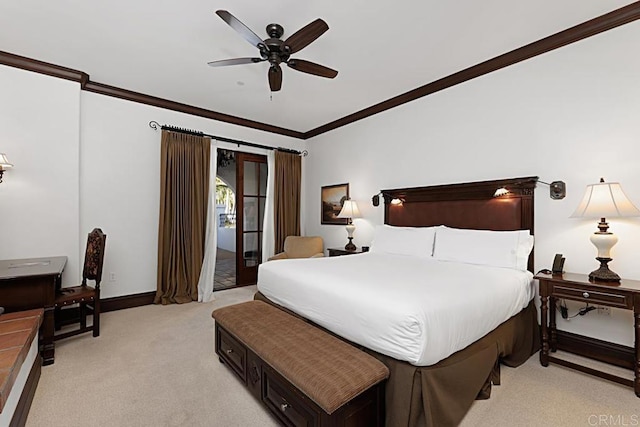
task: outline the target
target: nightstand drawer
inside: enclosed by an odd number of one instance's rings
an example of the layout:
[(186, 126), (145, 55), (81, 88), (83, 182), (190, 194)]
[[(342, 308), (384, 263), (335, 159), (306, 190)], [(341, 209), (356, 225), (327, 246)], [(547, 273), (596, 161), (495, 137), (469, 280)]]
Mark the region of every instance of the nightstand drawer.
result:
[(610, 293), (602, 291), (586, 290), (583, 288), (574, 288), (562, 285), (554, 285), (553, 296), (557, 298), (566, 298), (579, 301), (590, 302), (588, 303), (624, 308), (632, 308), (633, 306), (632, 298), (618, 293)]

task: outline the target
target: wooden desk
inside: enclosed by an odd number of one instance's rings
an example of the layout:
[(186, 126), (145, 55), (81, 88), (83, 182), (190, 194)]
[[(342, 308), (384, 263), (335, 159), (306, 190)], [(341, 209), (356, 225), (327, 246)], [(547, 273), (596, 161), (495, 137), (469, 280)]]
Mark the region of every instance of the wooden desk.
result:
[(14, 312), (40, 308), (44, 308), (44, 314), (40, 337), (40, 348), (44, 365), (53, 364), (55, 351), (54, 342), (54, 302), (56, 289), (61, 287), (61, 277), (68, 258), (64, 256), (56, 257), (8, 260), (0, 260), (0, 298), (1, 304), (7, 312)]

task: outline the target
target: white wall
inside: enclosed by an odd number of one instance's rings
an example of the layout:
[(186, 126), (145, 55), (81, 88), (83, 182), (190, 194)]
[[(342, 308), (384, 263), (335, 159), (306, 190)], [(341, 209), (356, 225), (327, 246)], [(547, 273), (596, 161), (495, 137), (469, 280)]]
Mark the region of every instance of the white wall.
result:
[[(80, 224), (82, 230), (100, 226), (108, 236), (105, 260), (102, 294), (104, 298), (152, 291), (156, 290), (157, 244), (159, 201), (159, 190), (160, 132), (149, 129), (148, 122), (154, 120), (162, 124), (169, 124), (235, 139), (245, 140), (271, 146), (279, 146), (303, 150), (306, 144), (300, 140), (223, 123), (87, 92), (81, 92), (80, 205)], [(236, 150), (265, 153), (265, 151), (218, 142), (218, 147)], [(110, 281), (111, 273), (115, 273), (115, 281)]]
[(6, 153), (14, 168), (4, 173), (4, 181), (0, 186), (0, 259), (8, 259), (67, 255), (68, 261), (63, 278), (65, 285), (78, 282), (80, 275), (80, 245), (79, 222), (79, 132), (80, 86), (76, 83), (0, 65), (0, 152)]
[[(0, 65), (0, 152), (5, 152), (15, 167), (4, 174), (4, 183), (0, 184), (0, 259), (67, 255), (68, 261), (62, 281), (66, 285), (79, 283), (87, 233), (94, 227), (101, 227), (107, 235), (102, 297), (106, 298), (156, 290), (157, 239), (159, 200), (159, 176), (160, 132), (151, 130), (148, 125), (151, 120), (199, 130), (212, 134), (274, 146), (304, 149), (307, 143), (299, 140), (81, 91), (77, 83)], [(219, 147), (263, 154), (267, 151), (217, 142)]]
[(216, 216), (215, 214), (217, 229), (217, 247), (231, 252), (236, 252), (236, 227), (228, 227), (220, 226), (220, 215), (225, 214), (226, 205), (217, 205), (216, 208)]
[[(344, 226), (320, 225), (320, 186), (349, 182), (351, 198), (357, 201), (364, 217), (355, 221), (354, 243), (359, 246), (371, 243), (373, 225), (383, 223), (383, 207), (373, 208), (370, 197), (381, 189), (430, 185), (536, 175), (543, 181), (564, 180), (567, 185), (567, 197), (560, 201), (550, 200), (547, 186), (539, 185), (535, 193), (536, 270), (550, 266), (554, 253), (563, 253), (566, 258), (565, 271), (586, 273), (597, 268), (596, 251), (587, 238), (596, 230), (596, 220), (569, 219), (588, 185), (603, 177), (607, 180), (621, 182), (628, 196), (640, 207), (640, 88), (637, 78), (640, 73), (640, 56), (634, 54), (640, 41), (640, 23), (635, 22), (418, 100), (317, 137), (309, 142), (305, 185), (307, 220), (305, 233), (324, 236), (326, 247), (341, 247), (347, 242)], [(559, 328), (628, 345), (633, 343), (633, 322), (630, 312), (614, 310), (610, 319), (593, 313), (570, 321), (559, 320)], [(621, 238), (612, 253), (611, 268), (625, 278), (640, 279), (640, 218), (610, 220), (611, 230)]]

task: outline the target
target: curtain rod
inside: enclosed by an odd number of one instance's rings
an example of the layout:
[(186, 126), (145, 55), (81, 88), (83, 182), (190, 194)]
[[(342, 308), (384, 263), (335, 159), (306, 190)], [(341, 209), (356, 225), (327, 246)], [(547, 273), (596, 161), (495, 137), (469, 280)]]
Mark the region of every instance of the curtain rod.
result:
[(239, 140), (232, 139), (228, 138), (204, 133), (200, 131), (193, 130), (167, 125), (161, 125), (155, 121), (149, 121), (149, 127), (157, 131), (159, 126), (162, 130), (166, 130), (188, 134), (198, 136), (206, 136), (219, 141), (235, 144), (239, 147), (241, 145), (264, 149), (275, 150), (300, 155), (305, 157), (309, 154), (307, 150), (300, 151), (281, 147), (275, 147)]

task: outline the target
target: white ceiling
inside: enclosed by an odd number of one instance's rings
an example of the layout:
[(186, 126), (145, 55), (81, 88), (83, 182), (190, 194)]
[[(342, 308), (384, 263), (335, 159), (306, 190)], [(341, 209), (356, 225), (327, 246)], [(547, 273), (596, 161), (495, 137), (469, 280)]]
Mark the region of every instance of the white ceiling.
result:
[[(208, 1), (130, 0), (93, 1), (81, 0), (0, 0), (0, 50), (86, 72), (93, 81), (256, 121), (304, 132), (488, 59), (631, 3), (623, 0), (539, 0), (533, 1), (493, 0), (423, 1), (339, 0)], [(282, 90), (270, 96), (267, 78), (268, 62), (217, 68), (206, 66), (209, 61), (240, 57), (258, 56), (257, 51), (213, 12), (225, 8), (261, 37), (267, 38), (264, 27), (273, 21), (285, 27), (284, 39), (316, 18), (323, 18), (331, 29), (293, 57), (312, 61), (340, 71), (334, 80), (301, 73), (284, 66)]]

